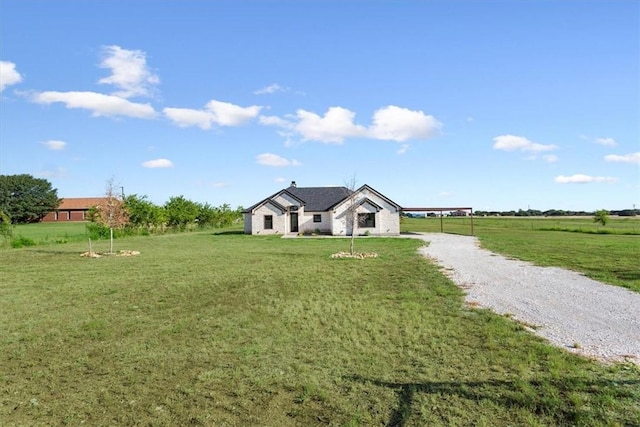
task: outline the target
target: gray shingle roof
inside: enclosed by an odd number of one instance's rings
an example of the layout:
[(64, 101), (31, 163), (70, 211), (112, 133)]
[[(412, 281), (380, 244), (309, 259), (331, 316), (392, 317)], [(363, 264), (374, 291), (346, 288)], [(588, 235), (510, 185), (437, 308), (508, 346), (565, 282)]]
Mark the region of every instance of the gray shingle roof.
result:
[[(263, 203), (270, 201), (279, 206), (273, 199), (279, 195), (288, 194), (303, 203), (307, 212), (318, 212), (329, 211), (345, 199), (353, 192), (345, 186), (325, 187), (298, 187), (293, 185), (282, 190), (244, 210), (243, 213), (250, 213), (257, 207)], [(399, 210), (401, 207), (372, 188), (365, 184), (356, 191), (357, 192), (365, 188), (375, 193), (393, 205)]]
[(347, 187), (302, 187), (290, 186), (285, 190), (304, 201), (305, 205), (305, 211), (311, 211), (316, 212), (327, 211), (349, 196), (351, 192)]

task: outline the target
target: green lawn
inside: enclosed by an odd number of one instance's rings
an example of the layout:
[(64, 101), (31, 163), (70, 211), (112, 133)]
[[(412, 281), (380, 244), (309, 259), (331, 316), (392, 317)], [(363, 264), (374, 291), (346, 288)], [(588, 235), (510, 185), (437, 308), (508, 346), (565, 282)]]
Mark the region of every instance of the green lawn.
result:
[[(606, 226), (595, 223), (592, 217), (477, 217), (473, 216), (474, 233), (491, 230), (518, 231), (524, 230), (580, 232), (587, 234), (623, 234), (640, 235), (640, 217), (610, 217), (609, 221)], [(446, 232), (460, 234), (471, 234), (471, 225), (472, 221), (470, 217), (430, 217), (426, 218), (403, 218), (401, 225), (402, 231)]]
[[(349, 248), (347, 239), (284, 239), (228, 233), (201, 232), (118, 239), (115, 248), (141, 251), (134, 257), (81, 258), (86, 245), (82, 242), (0, 250), (0, 425), (250, 425), (271, 426), (474, 425), (479, 426), (640, 425), (640, 369), (630, 364), (603, 366), (550, 346), (507, 318), (464, 306), (462, 292), (416, 251), (420, 242), (409, 239), (357, 239), (356, 250), (378, 252), (379, 258), (362, 260), (330, 259), (330, 254)], [(105, 250), (109, 243), (100, 241), (95, 250)]]
[[(557, 266), (580, 272), (596, 280), (625, 287), (640, 293), (640, 218), (612, 218), (610, 223), (605, 227), (594, 224), (592, 218), (474, 218), (474, 232), (483, 247), (491, 251), (544, 266)], [(402, 231), (438, 232), (441, 227), (440, 218), (413, 219), (403, 219)], [(470, 218), (443, 218), (442, 227), (445, 232), (464, 234), (470, 234), (471, 226)], [(597, 233), (603, 229), (611, 232), (611, 234)]]
[(87, 231), (86, 226), (89, 222), (75, 222), (70, 221), (66, 222), (55, 222), (27, 224), (16, 225), (13, 230), (13, 237), (23, 237), (31, 240), (37, 244), (60, 243), (65, 243), (71, 241), (80, 241), (87, 238)]

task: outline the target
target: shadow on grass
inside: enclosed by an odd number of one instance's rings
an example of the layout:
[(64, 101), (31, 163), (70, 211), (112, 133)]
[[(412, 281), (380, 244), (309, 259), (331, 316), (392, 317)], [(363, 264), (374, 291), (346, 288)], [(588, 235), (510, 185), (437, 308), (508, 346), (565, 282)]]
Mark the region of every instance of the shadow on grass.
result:
[(632, 281), (630, 280), (640, 280), (640, 271), (626, 271), (614, 270), (613, 272), (619, 279)]
[(68, 249), (70, 250), (54, 249), (39, 249), (27, 248), (26, 251), (32, 253), (36, 253), (54, 255), (74, 255), (78, 256), (83, 252), (80, 250), (74, 250)]
[(506, 408), (520, 407), (537, 414), (551, 416), (560, 424), (573, 424), (593, 414), (574, 406), (566, 400), (548, 397), (545, 392), (551, 387), (557, 390), (561, 396), (574, 392), (592, 393), (603, 389), (615, 399), (625, 398), (638, 399), (640, 380), (600, 380), (596, 381), (579, 378), (568, 378), (533, 380), (518, 380), (514, 381), (498, 380), (459, 382), (427, 382), (417, 383), (389, 382), (357, 376), (346, 376), (344, 379), (396, 390), (398, 397), (398, 406), (391, 411), (387, 426), (402, 427), (409, 421), (416, 393), (420, 393), (457, 396), (471, 401), (490, 400)]
[(245, 234), (243, 230), (221, 230), (219, 231), (215, 231), (211, 234), (214, 235), (243, 235)]
[(541, 227), (536, 230), (545, 231), (570, 232), (571, 233), (593, 234), (606, 235), (640, 235), (640, 232), (635, 230), (617, 229), (590, 229), (574, 228), (552, 227)]

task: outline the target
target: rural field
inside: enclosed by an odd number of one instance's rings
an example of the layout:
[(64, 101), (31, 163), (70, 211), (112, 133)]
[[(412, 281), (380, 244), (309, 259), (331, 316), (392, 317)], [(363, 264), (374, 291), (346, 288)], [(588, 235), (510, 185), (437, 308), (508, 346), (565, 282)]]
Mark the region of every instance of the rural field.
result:
[[(78, 256), (88, 249), (83, 224), (55, 224), (60, 230), (40, 224), (19, 227), (13, 232), (37, 244), (15, 250), (6, 244), (0, 251), (0, 425), (85, 425), (356, 426), (393, 425), (500, 426), (519, 425), (640, 426), (640, 368), (631, 364), (602, 365), (551, 346), (510, 319), (485, 310), (465, 307), (462, 291), (416, 251), (422, 242), (413, 239), (365, 238), (356, 240), (357, 251), (378, 253), (379, 257), (362, 260), (329, 258), (331, 254), (348, 249), (348, 240), (315, 238), (285, 239), (242, 235), (239, 228), (115, 239), (115, 249), (140, 250), (140, 256), (88, 258)], [(475, 233), (485, 248), (540, 264), (571, 268), (608, 283), (640, 291), (639, 248), (640, 220), (613, 219), (605, 228), (610, 234), (600, 234), (591, 219), (545, 219), (475, 218)], [(403, 231), (440, 231), (439, 218), (404, 220)], [(445, 218), (444, 231), (469, 234), (469, 218)], [(93, 250), (108, 251), (108, 241), (93, 241)]]
[[(544, 266), (557, 266), (580, 272), (594, 279), (640, 292), (640, 217), (621, 218), (613, 217), (606, 226), (595, 225), (591, 217), (566, 218), (522, 217), (473, 217), (474, 232), (483, 247), (491, 251)], [(441, 223), (440, 218), (410, 218), (403, 220), (401, 227), (402, 232), (446, 232), (466, 235), (471, 234), (471, 219), (467, 217), (457, 218), (444, 218)]]

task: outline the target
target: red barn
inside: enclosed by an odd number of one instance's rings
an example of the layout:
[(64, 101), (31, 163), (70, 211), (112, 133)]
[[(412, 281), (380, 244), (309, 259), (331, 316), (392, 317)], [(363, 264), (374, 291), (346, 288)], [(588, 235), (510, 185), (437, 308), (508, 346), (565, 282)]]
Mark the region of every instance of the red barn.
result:
[(88, 220), (87, 215), (89, 209), (103, 203), (107, 200), (105, 197), (97, 197), (95, 198), (63, 198), (61, 203), (57, 209), (49, 213), (43, 218), (42, 222), (71, 221), (84, 221)]

